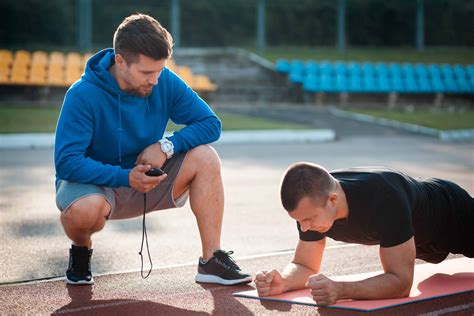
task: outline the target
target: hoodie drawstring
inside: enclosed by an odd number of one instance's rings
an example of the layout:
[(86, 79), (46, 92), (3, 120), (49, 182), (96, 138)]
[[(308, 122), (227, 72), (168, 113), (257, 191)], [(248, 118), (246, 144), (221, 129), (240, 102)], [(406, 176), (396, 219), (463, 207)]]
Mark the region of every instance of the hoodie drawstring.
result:
[(120, 94), (118, 94), (118, 99), (119, 107), (118, 112), (119, 110), (119, 127), (117, 130), (119, 135), (118, 136), (118, 147), (119, 163), (123, 162), (122, 161), (122, 134), (123, 130), (122, 127), (122, 123), (121, 98)]

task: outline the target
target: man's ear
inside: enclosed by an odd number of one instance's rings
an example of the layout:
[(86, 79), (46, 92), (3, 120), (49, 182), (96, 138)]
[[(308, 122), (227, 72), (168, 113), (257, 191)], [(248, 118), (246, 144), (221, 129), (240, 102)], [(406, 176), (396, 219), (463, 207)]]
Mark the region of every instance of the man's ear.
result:
[(123, 56), (119, 54), (116, 54), (115, 57), (115, 63), (119, 68), (123, 70), (126, 66), (126, 62)]
[(338, 196), (336, 192), (331, 192), (329, 195), (328, 201), (332, 207), (335, 207), (337, 204)]

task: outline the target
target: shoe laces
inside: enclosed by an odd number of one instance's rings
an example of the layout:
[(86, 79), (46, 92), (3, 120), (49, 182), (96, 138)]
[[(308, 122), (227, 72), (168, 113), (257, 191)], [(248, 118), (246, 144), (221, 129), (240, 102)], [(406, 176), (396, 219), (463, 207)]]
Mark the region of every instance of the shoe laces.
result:
[(73, 251), (73, 254), (70, 256), (69, 261), (69, 266), (72, 271), (79, 272), (89, 272), (91, 269), (91, 263), (90, 259), (91, 255), (90, 249), (86, 252)]
[(240, 268), (239, 267), (231, 256), (234, 252), (232, 251), (228, 251), (228, 252), (221, 250), (214, 252), (214, 258), (215, 256), (217, 262), (222, 265), (227, 269), (236, 270), (240, 270)]

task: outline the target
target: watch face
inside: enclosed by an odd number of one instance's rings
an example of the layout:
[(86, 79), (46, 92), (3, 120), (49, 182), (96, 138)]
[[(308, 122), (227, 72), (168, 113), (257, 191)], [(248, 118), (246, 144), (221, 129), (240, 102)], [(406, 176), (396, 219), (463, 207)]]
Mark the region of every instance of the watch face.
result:
[(163, 145), (163, 148), (165, 152), (170, 152), (171, 150), (171, 145), (169, 143), (165, 142)]

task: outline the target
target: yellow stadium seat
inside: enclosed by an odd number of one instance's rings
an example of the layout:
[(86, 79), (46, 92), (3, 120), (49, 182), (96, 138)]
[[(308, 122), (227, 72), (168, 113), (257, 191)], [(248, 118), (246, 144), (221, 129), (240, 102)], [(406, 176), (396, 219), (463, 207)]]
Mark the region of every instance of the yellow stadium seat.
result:
[(3, 49), (1, 49), (0, 52), (0, 65), (6, 65), (8, 66), (12, 64), (13, 60), (13, 54), (11, 51)]
[(194, 79), (193, 83), (192, 88), (197, 91), (208, 92), (213, 92), (217, 90), (217, 86), (211, 82), (207, 76), (203, 75), (197, 75), (192, 79)]
[(62, 52), (54, 51), (55, 52), (51, 52), (49, 58), (49, 62), (50, 66), (52, 64), (64, 66), (65, 62), (65, 57), (63, 53)]
[(39, 63), (32, 63), (31, 69), (30, 71), (29, 80), (28, 80), (30, 84), (41, 85), (46, 84), (46, 74), (47, 74), (46, 70), (46, 66)]
[(27, 84), (28, 82), (27, 77), (28, 73), (23, 71), (22, 69), (15, 71), (15, 69), (12, 69), (11, 77), (10, 79), (10, 83), (15, 84)]
[(13, 64), (19, 64), (29, 66), (31, 63), (31, 56), (30, 52), (23, 50), (17, 50), (15, 54)]
[(64, 68), (62, 65), (56, 64), (50, 64), (47, 73), (47, 78), (46, 80), (48, 84), (55, 86), (63, 86), (67, 85), (65, 83)]
[(189, 67), (185, 66), (177, 66), (176, 72), (179, 77), (189, 85), (191, 86), (193, 82), (193, 76), (192, 71)]
[(0, 66), (0, 84), (5, 84), (9, 82), (10, 72), (10, 68), (6, 65), (4, 66)]
[(80, 54), (79, 53), (71, 52), (66, 55), (66, 66), (69, 65), (75, 65), (79, 66), (82, 65), (82, 58)]
[(82, 73), (81, 69), (78, 67), (70, 67), (66, 69), (65, 79), (65, 83), (68, 85), (70, 85), (77, 81), (81, 77)]
[(46, 52), (42, 51), (34, 51), (32, 55), (32, 62), (31, 60), (32, 65), (33, 65), (37, 64), (46, 66), (48, 63), (48, 55)]

